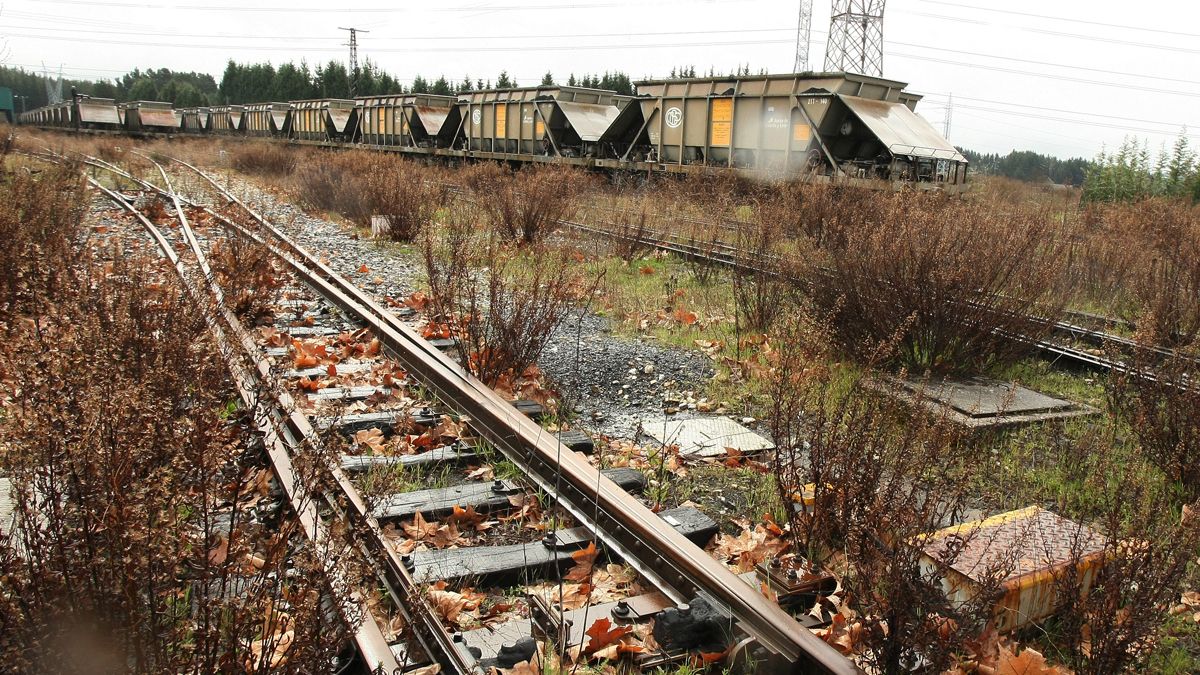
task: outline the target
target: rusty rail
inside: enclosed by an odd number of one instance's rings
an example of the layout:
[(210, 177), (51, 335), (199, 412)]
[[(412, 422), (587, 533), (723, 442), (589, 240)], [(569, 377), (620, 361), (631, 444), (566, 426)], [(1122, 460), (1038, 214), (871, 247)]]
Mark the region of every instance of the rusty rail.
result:
[[(156, 242), (163, 254), (175, 269), (189, 295), (209, 315), (209, 327), (227, 363), (242, 402), (249, 409), (256, 410), (255, 423), (263, 437), (274, 472), (315, 551), (327, 550), (332, 538), (317, 509), (317, 503), (298, 478), (291, 457), (293, 448), (302, 447), (302, 441), (276, 428), (268, 411), (262, 409), (263, 381), (270, 375), (270, 364), (258, 357), (257, 349), (237, 320), (224, 306), (215, 282), (209, 287), (214, 303), (208, 304), (202, 291), (192, 283), (186, 266), (158, 227), (119, 194), (90, 179), (91, 184), (138, 219)], [(390, 672), (400, 672), (400, 667), (379, 627), (372, 619), (365, 603), (353, 601), (335, 557), (325, 556), (323, 562), (338, 595), (342, 614), (349, 625), (356, 625), (354, 640), (365, 662)], [(211, 283), (212, 279), (204, 254), (176, 200), (181, 224), (198, 263)], [(242, 357), (248, 357), (253, 365), (247, 368)], [(245, 351), (238, 355), (239, 346)]]
[(660, 518), (533, 422), (458, 364), (434, 348), (382, 306), (302, 248), (202, 170), (175, 159), (207, 180), (227, 199), (245, 209), (274, 242), (267, 243), (325, 297), (364, 322), (407, 369), (444, 401), (453, 402), (470, 420), (474, 429), (508, 458), (602, 542), (677, 603), (684, 603), (703, 591), (725, 606), (743, 631), (773, 655), (773, 662), (789, 664), (785, 669), (771, 672), (819, 672), (849, 674), (859, 671), (841, 654), (800, 625), (793, 617), (674, 530)]

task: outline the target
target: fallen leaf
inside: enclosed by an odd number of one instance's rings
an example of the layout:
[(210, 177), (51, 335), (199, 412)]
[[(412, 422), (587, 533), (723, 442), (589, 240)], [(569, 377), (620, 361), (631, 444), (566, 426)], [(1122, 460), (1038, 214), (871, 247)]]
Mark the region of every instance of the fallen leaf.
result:
[(595, 560), (598, 554), (598, 551), (593, 541), (589, 543), (587, 547), (571, 554), (572, 559), (575, 561), (575, 565), (568, 571), (564, 578), (569, 581), (580, 582), (589, 580), (594, 569)]
[(1017, 655), (1009, 646), (1003, 646), (996, 669), (997, 675), (1066, 675), (1070, 672), (1063, 668), (1048, 664), (1044, 656), (1036, 650), (1031, 648), (1026, 648)]
[(696, 323), (698, 319), (698, 317), (696, 313), (679, 308), (675, 310), (672, 316), (678, 322), (685, 325), (692, 325)]
[(360, 430), (354, 434), (354, 440), (358, 445), (369, 447), (373, 454), (381, 454), (387, 445), (382, 431), (377, 428), (369, 428), (371, 429)]

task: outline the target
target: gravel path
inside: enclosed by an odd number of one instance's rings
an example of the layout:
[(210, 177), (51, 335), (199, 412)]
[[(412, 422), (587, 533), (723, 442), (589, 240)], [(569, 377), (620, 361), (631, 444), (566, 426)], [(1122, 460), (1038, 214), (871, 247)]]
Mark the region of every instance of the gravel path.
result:
[[(633, 437), (643, 416), (664, 416), (664, 399), (679, 400), (677, 392), (697, 389), (714, 374), (710, 361), (701, 354), (663, 346), (651, 340), (630, 339), (613, 336), (608, 319), (591, 314), (575, 312), (553, 334), (538, 365), (561, 391), (565, 409), (581, 428), (612, 437)], [(325, 258), (330, 266), (378, 297), (403, 298), (422, 287), (421, 263), (416, 255), (395, 246), (364, 240), (341, 225), (306, 214), (301, 209), (243, 181), (237, 181), (232, 191), (319, 257)], [(360, 272), (364, 264), (368, 271)]]

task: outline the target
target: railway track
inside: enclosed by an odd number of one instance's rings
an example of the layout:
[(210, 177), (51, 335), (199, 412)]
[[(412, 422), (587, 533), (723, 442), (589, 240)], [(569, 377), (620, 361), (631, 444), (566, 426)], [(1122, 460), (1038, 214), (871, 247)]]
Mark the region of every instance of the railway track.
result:
[[(1016, 335), (1014, 339), (1030, 342), (1035, 349), (1050, 361), (1096, 372), (1124, 372), (1132, 370), (1127, 359), (1135, 350), (1149, 350), (1157, 357), (1165, 359), (1179, 356), (1174, 350), (1158, 346), (1148, 347), (1128, 338), (1084, 325), (1100, 323), (1111, 326), (1128, 326), (1125, 322), (1088, 313), (1068, 311), (1064, 313), (1075, 321), (1052, 321), (1052, 332), (1063, 340), (1031, 340)], [(669, 233), (646, 230), (641, 232), (621, 228), (611, 220), (605, 227), (572, 220), (560, 220), (559, 224), (572, 230), (594, 236), (618, 240), (718, 266), (778, 274), (781, 267), (778, 260), (748, 253), (731, 244), (717, 240), (702, 241)], [(1093, 348), (1075, 346), (1067, 342), (1088, 344)], [(1153, 377), (1150, 373), (1138, 372), (1141, 377)], [(721, 226), (727, 230), (733, 227), (726, 223)]]
[[(625, 645), (633, 663), (641, 669), (695, 659), (697, 649), (723, 654), (730, 667), (765, 672), (858, 672), (850, 662), (811, 633), (812, 619), (803, 624), (761, 593), (756, 572), (739, 577), (696, 545), (715, 533), (715, 524), (693, 508), (654, 514), (635, 496), (640, 480), (628, 472), (601, 471), (577, 449), (587, 450), (587, 438), (552, 435), (523, 411), (469, 375), (457, 362), (420, 337), (415, 327), (329, 268), (201, 170), (176, 159), (170, 170), (149, 157), (162, 183), (148, 182), (102, 160), (87, 156), (85, 163), (137, 185), (141, 198), (167, 202), (179, 227), (166, 228), (150, 219), (130, 196), (91, 182), (109, 198), (130, 212), (152, 236), (197, 303), (212, 309), (211, 324), (246, 406), (253, 406), (277, 477), (314, 546), (330, 546), (333, 529), (353, 532), (354, 554), (366, 560), (386, 609), (366, 601), (372, 592), (335, 563), (328, 571), (343, 615), (362, 617), (354, 638), (364, 671), (402, 673), (435, 666), (443, 673), (481, 673), (491, 666), (506, 667), (531, 656), (530, 648), (588, 653), (598, 650), (597, 635)], [(210, 259), (217, 243), (239, 237), (270, 251), (287, 280), (284, 301), (275, 306), (276, 317), (294, 315), (286, 324), (251, 330), (231, 310)], [(446, 615), (446, 599), (490, 613), (504, 605), (516, 606), (466, 625)], [(473, 480), (489, 462), (515, 468), (507, 480)], [(300, 481), (296, 467), (322, 457), (322, 481)], [(369, 486), (399, 474), (409, 490), (379, 493)], [(598, 573), (626, 580), (593, 598)], [(527, 528), (534, 504), (540, 504), (546, 517)], [(202, 195), (181, 196), (174, 185), (186, 183)], [(438, 484), (418, 485), (413, 477), (439, 476)], [(397, 636), (386, 629), (398, 622), (407, 628)]]

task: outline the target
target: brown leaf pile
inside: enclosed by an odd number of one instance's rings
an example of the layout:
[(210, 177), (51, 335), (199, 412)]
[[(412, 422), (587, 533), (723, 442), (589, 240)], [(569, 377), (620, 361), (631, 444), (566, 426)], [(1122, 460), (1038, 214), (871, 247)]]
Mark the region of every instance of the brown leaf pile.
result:
[(783, 531), (771, 519), (764, 523), (757, 524), (751, 529), (747, 524), (743, 524), (743, 531), (735, 537), (723, 533), (717, 536), (708, 550), (711, 554), (739, 573), (753, 570), (756, 565), (787, 550), (788, 544), (782, 538)]

